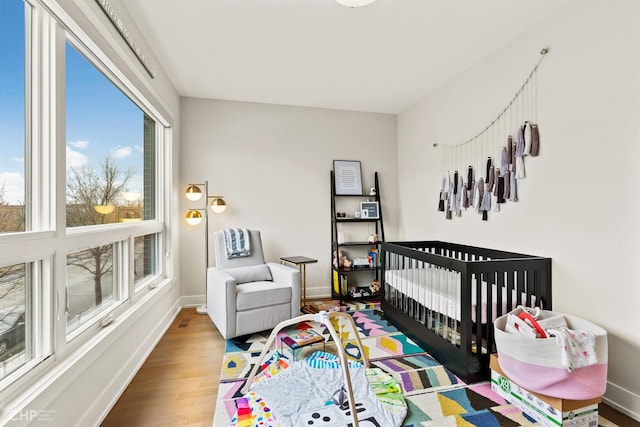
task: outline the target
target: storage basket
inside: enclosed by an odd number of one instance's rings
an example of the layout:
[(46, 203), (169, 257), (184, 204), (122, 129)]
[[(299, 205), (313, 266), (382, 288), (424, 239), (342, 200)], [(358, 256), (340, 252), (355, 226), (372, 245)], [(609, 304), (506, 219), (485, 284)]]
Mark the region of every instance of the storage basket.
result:
[[(597, 325), (575, 316), (545, 310), (541, 310), (542, 317), (552, 318), (558, 316), (564, 316), (568, 329), (592, 331), (595, 335), (596, 347), (596, 363), (590, 366), (578, 367), (570, 372), (562, 364), (562, 349), (555, 337), (531, 339), (518, 334), (504, 332), (508, 315), (497, 318), (494, 324), (496, 345), (500, 367), (512, 381), (528, 390), (546, 395), (565, 399), (578, 400), (585, 400), (602, 396), (606, 388), (608, 353), (606, 331)], [(510, 313), (517, 315), (521, 312), (523, 308), (518, 308)]]

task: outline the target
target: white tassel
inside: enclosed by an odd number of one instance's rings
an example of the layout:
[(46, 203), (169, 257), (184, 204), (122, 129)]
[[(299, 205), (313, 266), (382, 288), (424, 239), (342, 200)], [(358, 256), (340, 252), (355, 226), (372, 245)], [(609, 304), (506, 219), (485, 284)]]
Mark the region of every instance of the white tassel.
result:
[(530, 123), (527, 121), (525, 122), (524, 131), (524, 140), (525, 142), (524, 155), (529, 155), (531, 151), (531, 144), (532, 140), (531, 127)]
[(522, 179), (526, 178), (526, 176), (524, 166), (524, 158), (522, 157), (516, 157), (516, 169), (517, 177), (518, 179)]
[(509, 200), (513, 202), (517, 202), (518, 201), (517, 196), (517, 190), (516, 185), (517, 180), (516, 179), (515, 174), (511, 174), (510, 181), (510, 196)]

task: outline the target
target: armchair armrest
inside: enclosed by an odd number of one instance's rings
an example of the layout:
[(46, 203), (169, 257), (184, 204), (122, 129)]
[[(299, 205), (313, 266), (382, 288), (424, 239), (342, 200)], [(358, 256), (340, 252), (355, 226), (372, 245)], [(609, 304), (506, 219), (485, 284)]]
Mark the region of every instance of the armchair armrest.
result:
[(288, 284), (292, 289), (292, 299), (291, 303), (292, 317), (300, 316), (300, 300), (301, 296), (300, 285), (300, 275), (299, 270), (288, 266), (273, 262), (268, 262), (266, 263), (270, 270), (272, 276), (273, 282)]
[(236, 328), (236, 280), (229, 274), (215, 267), (212, 267), (207, 270), (207, 313), (221, 334), (225, 339), (235, 336)]

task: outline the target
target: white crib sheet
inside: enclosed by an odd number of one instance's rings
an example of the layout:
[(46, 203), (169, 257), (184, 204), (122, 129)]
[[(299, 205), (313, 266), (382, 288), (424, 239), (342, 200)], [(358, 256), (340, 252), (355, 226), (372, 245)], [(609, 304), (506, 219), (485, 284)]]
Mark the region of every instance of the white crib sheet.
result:
[[(385, 283), (433, 311), (443, 314), (450, 318), (460, 321), (461, 306), (460, 302), (461, 296), (461, 272), (439, 268), (412, 268), (414, 269), (390, 270), (385, 270)], [(483, 281), (481, 287), (481, 323), (487, 323), (487, 283)], [(476, 290), (476, 279), (472, 276), (471, 287), (472, 298), (471, 315), (472, 322), (476, 322), (476, 307), (477, 303)], [(519, 303), (517, 299), (517, 292), (514, 288), (512, 292), (512, 306), (509, 311), (520, 304), (527, 305), (527, 293), (522, 293)], [(497, 303), (497, 284), (492, 284), (492, 323), (497, 317), (496, 313)], [(502, 311), (507, 312), (507, 289), (502, 287)]]

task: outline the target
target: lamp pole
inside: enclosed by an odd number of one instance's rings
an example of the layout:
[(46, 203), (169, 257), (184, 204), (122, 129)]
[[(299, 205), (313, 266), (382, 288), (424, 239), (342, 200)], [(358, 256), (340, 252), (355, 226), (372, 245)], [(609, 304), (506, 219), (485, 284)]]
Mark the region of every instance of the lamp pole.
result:
[(204, 281), (205, 299), (205, 303), (201, 305), (196, 308), (196, 312), (199, 314), (207, 314), (207, 273), (209, 265), (209, 230), (208, 211), (207, 206), (209, 198), (208, 181), (209, 180), (205, 180), (204, 185), (205, 189), (204, 206), (205, 228), (205, 268)]

